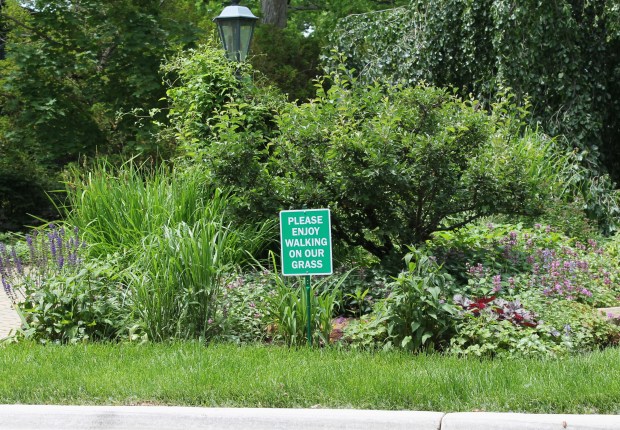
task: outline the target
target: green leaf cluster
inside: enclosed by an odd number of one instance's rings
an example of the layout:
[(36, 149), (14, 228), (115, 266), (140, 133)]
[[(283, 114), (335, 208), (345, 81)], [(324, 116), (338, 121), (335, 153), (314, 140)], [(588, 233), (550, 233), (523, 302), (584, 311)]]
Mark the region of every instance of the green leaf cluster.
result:
[(325, 82), (318, 82), (318, 98), (303, 104), (286, 103), (275, 118), (276, 126), (271, 138), (251, 127), (243, 128), (233, 124), (220, 134), (222, 140), (205, 147), (201, 157), (209, 167), (215, 183), (235, 187), (248, 216), (271, 218), (280, 209), (307, 207), (329, 207), (332, 211), (333, 232), (337, 240), (352, 247), (360, 246), (379, 258), (386, 266), (398, 267), (407, 245), (427, 240), (433, 231), (456, 228), (482, 216), (498, 213), (536, 214), (541, 212), (546, 197), (557, 190), (557, 172), (564, 161), (554, 153), (553, 145), (540, 134), (530, 131), (519, 134), (519, 122), (508, 104), (498, 106), (494, 114), (489, 116), (474, 100), (462, 100), (447, 90), (423, 85), (408, 87), (397, 85), (353, 85), (345, 76), (333, 75), (329, 91), (324, 89)]
[[(330, 47), (345, 55), (347, 67), (354, 68), (364, 81), (402, 82), (411, 85), (424, 81), (440, 86), (452, 85), (464, 94), (472, 93), (486, 106), (490, 106), (506, 86), (511, 88), (518, 104), (532, 102), (530, 126), (539, 125), (550, 136), (563, 136), (560, 140), (568, 151), (577, 149), (582, 167), (576, 192), (584, 199), (586, 212), (608, 232), (616, 228), (614, 220), (618, 212), (617, 199), (604, 183), (610, 180), (601, 176), (601, 165), (610, 172), (616, 182), (620, 176), (617, 141), (620, 134), (620, 45), (617, 2), (610, 0), (582, 1), (566, 0), (550, 2), (518, 2), (502, 0), (443, 0), (435, 2), (413, 0), (410, 5), (377, 13), (346, 17), (332, 34)], [(330, 70), (336, 70), (340, 60), (327, 59)]]

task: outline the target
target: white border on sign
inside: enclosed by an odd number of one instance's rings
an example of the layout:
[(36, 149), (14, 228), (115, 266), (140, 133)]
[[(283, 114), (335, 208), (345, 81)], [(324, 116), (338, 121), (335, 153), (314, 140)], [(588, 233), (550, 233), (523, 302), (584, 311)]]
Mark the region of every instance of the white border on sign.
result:
[[(331, 210), (328, 208), (317, 208), (313, 209), (284, 210), (279, 212), (280, 230), (281, 259), (282, 276), (312, 276), (333, 275), (333, 250), (332, 245), (331, 222)], [(329, 242), (328, 244), (330, 252), (330, 267), (331, 271), (326, 273), (300, 273), (290, 274), (284, 273), (284, 253), (282, 252), (283, 232), (283, 226), (282, 217), (284, 213), (292, 212), (297, 213), (313, 212), (315, 211), (327, 211), (328, 215), (328, 222)]]

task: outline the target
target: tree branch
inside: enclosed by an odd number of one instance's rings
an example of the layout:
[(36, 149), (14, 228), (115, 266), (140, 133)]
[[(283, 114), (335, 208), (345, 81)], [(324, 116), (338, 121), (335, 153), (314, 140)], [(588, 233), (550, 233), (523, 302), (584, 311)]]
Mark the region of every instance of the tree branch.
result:
[(456, 229), (462, 227), (479, 218), (482, 217), (482, 214), (475, 214), (456, 224), (447, 227), (439, 228), (435, 228), (434, 231), (448, 231)]
[(13, 22), (19, 26), (34, 33), (35, 34), (40, 37), (57, 46), (68, 47), (68, 46), (51, 38), (43, 33), (21, 21), (11, 16), (4, 13), (0, 12), (0, 16)]

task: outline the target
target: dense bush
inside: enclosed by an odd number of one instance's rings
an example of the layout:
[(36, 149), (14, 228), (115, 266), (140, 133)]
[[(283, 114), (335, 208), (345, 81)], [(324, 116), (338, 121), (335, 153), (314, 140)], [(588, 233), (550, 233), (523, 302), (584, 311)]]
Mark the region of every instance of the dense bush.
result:
[(262, 25), (257, 28), (253, 39), (251, 61), (253, 67), (260, 71), (288, 96), (289, 102), (298, 100), (302, 102), (314, 97), (316, 91), (312, 81), (320, 74), (319, 55), (321, 48), (317, 39), (313, 37), (305, 37), (298, 29), (290, 27), (283, 29), (267, 25)]
[(36, 230), (26, 236), (25, 241), (10, 247), (0, 242), (0, 279), (6, 294), (17, 305), (23, 324), (19, 335), (45, 343), (49, 342), (72, 343), (88, 340), (108, 340), (129, 336), (131, 318), (126, 302), (126, 289), (123, 283), (122, 269), (117, 268), (118, 261), (111, 256), (104, 260), (84, 260), (86, 244), (81, 240), (78, 229), (70, 230), (52, 224), (48, 228)]
[(163, 133), (172, 133), (180, 148), (179, 155), (202, 160), (204, 148), (218, 142), (233, 144), (235, 139), (226, 139), (232, 131), (246, 135), (260, 144), (273, 133), (275, 112), (285, 99), (283, 95), (272, 89), (259, 85), (261, 78), (257, 75), (257, 81), (252, 80), (253, 69), (246, 63), (238, 64), (228, 61), (221, 50), (216, 48), (213, 42), (198, 49), (184, 52), (168, 60), (162, 67), (167, 88), (168, 114), (171, 129), (164, 129)]
[(474, 100), (461, 100), (446, 90), (425, 86), (410, 87), (373, 85), (360, 87), (341, 75), (333, 75), (330, 90), (324, 91), (320, 86), (317, 98), (309, 103), (286, 105), (277, 118), (278, 134), (265, 145), (256, 148), (257, 139), (231, 124), (225, 139), (205, 149), (204, 155), (217, 184), (235, 187), (252, 214), (269, 219), (280, 209), (306, 207), (331, 207), (334, 234), (338, 241), (351, 246), (361, 246), (380, 259), (385, 266), (395, 268), (405, 253), (405, 245), (427, 240), (434, 230), (448, 230), (493, 213), (534, 214), (541, 212), (547, 197), (558, 191), (557, 174), (564, 161), (554, 153), (552, 143), (536, 132), (526, 130), (520, 137), (519, 110), (508, 103), (496, 107), (494, 116), (482, 111)]
[(514, 4), (503, 0), (487, 0), (475, 2), (456, 0), (443, 0), (432, 3), (416, 0), (407, 7), (388, 10), (383, 13), (350, 16), (340, 22), (338, 30), (332, 33), (332, 46), (346, 55), (348, 65), (355, 68), (363, 78), (416, 83), (423, 79), (436, 85), (453, 85), (473, 93), (487, 103), (503, 84), (510, 86), (521, 101), (529, 96), (534, 104), (532, 121), (541, 123), (550, 135), (565, 135), (570, 147), (576, 146), (594, 153), (600, 148), (609, 153), (608, 166), (616, 170), (617, 156), (610, 154), (614, 147), (613, 137), (618, 135), (617, 113), (620, 106), (617, 101), (618, 57), (617, 7), (614, 1), (600, 0), (587, 2), (564, 0), (555, 2)]
[[(619, 200), (614, 184), (620, 177), (617, 145), (620, 128), (619, 116), (620, 108), (620, 36), (617, 29), (618, 7), (614, 0), (579, 1), (569, 0), (540, 3), (516, 3), (503, 0), (466, 1), (458, 0), (443, 0), (432, 2), (413, 0), (409, 6), (372, 14), (354, 15), (341, 20), (331, 36), (331, 48), (339, 51), (343, 57), (329, 58), (329, 69), (336, 70), (344, 57), (348, 67), (354, 68), (362, 81), (403, 82), (410, 86), (425, 81), (439, 86), (452, 85), (464, 95), (472, 93), (484, 106), (489, 106), (502, 94), (504, 87), (510, 87), (518, 103), (532, 102), (531, 115), (527, 121), (552, 136), (562, 136), (557, 140), (569, 152), (577, 147), (578, 158), (573, 179), (573, 188), (567, 198), (578, 195), (589, 217), (597, 222), (606, 234), (618, 229)], [(612, 174), (612, 179), (604, 173), (601, 164)]]
[(122, 338), (127, 339), (131, 331), (132, 319), (125, 301), (127, 297), (126, 287), (114, 262), (98, 260), (80, 264), (79, 268), (49, 273), (40, 283), (34, 284), (27, 282), (23, 288), (24, 300), (19, 302), (19, 310), (25, 321), (22, 334), (27, 338), (43, 342), (75, 343), (82, 341), (113, 340)]
[(165, 164), (155, 167), (138, 167), (130, 162), (118, 169), (101, 162), (93, 171), (83, 175), (77, 173), (67, 182), (68, 204), (65, 218), (80, 229), (89, 246), (85, 251), (91, 257), (102, 257), (117, 254), (121, 257), (116, 263), (126, 289), (125, 309), (134, 317), (133, 323), (152, 340), (199, 337), (208, 338), (221, 335), (222, 299), (224, 286), (242, 264), (246, 264), (265, 248), (273, 234), (274, 222), (238, 225), (231, 223), (228, 209), (232, 199), (231, 195), (208, 185), (201, 169), (172, 170)]

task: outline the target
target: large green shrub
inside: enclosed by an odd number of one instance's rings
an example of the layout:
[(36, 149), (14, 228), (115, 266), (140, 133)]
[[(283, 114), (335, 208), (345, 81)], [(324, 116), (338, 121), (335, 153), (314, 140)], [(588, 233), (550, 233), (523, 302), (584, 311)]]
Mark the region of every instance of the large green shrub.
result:
[[(570, 191), (583, 199), (583, 205), (589, 217), (597, 221), (605, 233), (618, 229), (617, 219), (620, 209), (617, 194), (612, 191), (620, 175), (617, 145), (620, 129), (619, 115), (620, 111), (620, 35), (618, 31), (618, 6), (615, 0), (534, 2), (442, 0), (433, 2), (413, 0), (409, 6), (388, 10), (381, 13), (354, 15), (341, 20), (331, 38), (331, 47), (342, 53), (348, 67), (354, 68), (363, 81), (404, 82), (411, 85), (424, 81), (440, 86), (452, 85), (464, 94), (473, 93), (485, 105), (490, 105), (506, 86), (510, 87), (520, 103), (530, 100), (532, 104), (530, 124), (540, 126), (548, 135), (557, 136), (568, 151), (578, 148), (579, 167), (573, 177), (574, 189)], [(612, 174), (613, 181), (602, 173), (601, 164)], [(338, 69), (341, 59), (328, 65), (333, 70)]]
[(488, 115), (475, 101), (459, 99), (447, 90), (426, 86), (407, 87), (384, 85), (359, 86), (336, 74), (326, 92), (319, 83), (317, 98), (308, 103), (286, 105), (277, 118), (278, 135), (257, 149), (254, 136), (232, 124), (220, 137), (227, 136), (205, 149), (204, 155), (217, 184), (236, 187), (239, 195), (255, 215), (270, 218), (281, 209), (305, 207), (330, 207), (332, 211), (333, 231), (337, 240), (352, 246), (361, 246), (382, 260), (384, 264), (395, 266), (405, 252), (404, 245), (425, 241), (435, 230), (448, 230), (493, 213), (537, 214), (541, 212), (546, 199), (557, 190), (557, 173), (563, 161), (554, 153), (552, 142), (534, 131), (524, 130), (521, 136), (517, 108), (507, 102), (497, 106), (493, 115)]

